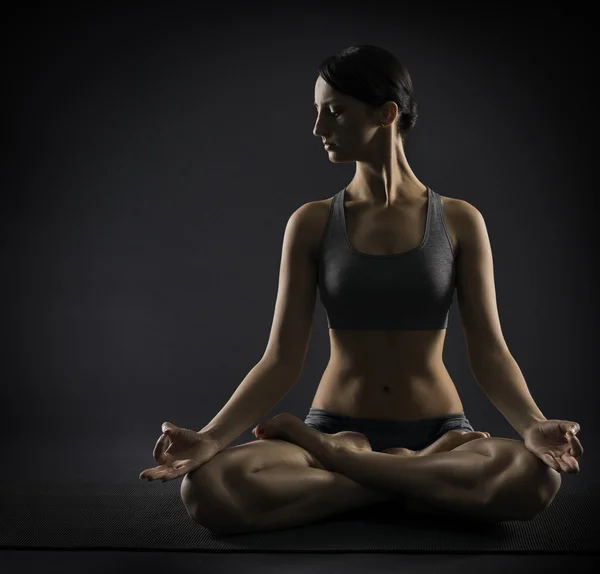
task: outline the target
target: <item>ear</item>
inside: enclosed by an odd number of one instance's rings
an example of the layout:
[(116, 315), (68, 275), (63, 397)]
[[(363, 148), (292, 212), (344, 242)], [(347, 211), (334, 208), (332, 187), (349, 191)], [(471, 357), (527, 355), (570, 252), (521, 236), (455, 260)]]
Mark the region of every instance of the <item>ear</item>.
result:
[(399, 112), (398, 105), (392, 101), (387, 101), (383, 106), (380, 117), (380, 122), (388, 126), (392, 124), (399, 116)]

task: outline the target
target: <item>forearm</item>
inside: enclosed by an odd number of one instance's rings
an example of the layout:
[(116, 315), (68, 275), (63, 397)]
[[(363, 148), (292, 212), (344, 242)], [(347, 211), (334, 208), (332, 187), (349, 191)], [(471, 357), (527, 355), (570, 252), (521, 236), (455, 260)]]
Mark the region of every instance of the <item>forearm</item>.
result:
[(491, 355), (482, 360), (477, 364), (471, 364), (472, 373), (488, 398), (517, 432), (523, 437), (523, 433), (528, 426), (537, 421), (547, 420), (536, 404), (530, 393), (522, 373), (517, 363), (510, 353), (500, 353), (495, 355)]
[(220, 448), (224, 449), (243, 432), (256, 423), (286, 395), (298, 380), (300, 373), (295, 371), (280, 363), (262, 359), (251, 370), (216, 416), (203, 428), (199, 432), (218, 442)]

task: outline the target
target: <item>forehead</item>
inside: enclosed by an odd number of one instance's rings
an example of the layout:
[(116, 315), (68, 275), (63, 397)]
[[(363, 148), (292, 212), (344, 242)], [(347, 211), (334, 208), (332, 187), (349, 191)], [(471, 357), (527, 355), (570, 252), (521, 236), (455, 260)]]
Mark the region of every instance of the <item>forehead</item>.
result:
[(315, 97), (314, 105), (325, 105), (331, 101), (338, 102), (342, 102), (346, 99), (344, 95), (337, 91), (331, 86), (319, 75), (315, 84), (314, 99)]

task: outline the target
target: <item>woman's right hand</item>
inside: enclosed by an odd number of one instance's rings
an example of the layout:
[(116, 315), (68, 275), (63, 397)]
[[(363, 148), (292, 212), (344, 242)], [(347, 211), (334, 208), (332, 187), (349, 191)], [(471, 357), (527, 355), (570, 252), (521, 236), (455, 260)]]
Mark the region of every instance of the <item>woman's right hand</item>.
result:
[[(154, 458), (159, 466), (144, 470), (138, 478), (152, 480), (160, 479), (164, 482), (180, 477), (192, 471), (212, 459), (221, 449), (217, 442), (195, 431), (178, 427), (166, 421), (162, 426), (163, 433), (158, 440), (153, 451)], [(167, 447), (170, 438), (171, 445)]]

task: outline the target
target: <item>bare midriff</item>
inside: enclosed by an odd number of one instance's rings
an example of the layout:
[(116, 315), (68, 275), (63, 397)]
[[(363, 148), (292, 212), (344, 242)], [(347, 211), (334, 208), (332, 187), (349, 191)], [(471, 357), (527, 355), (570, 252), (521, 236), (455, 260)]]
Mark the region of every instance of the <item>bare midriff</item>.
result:
[(341, 330), (329, 329), (331, 356), (328, 364), (322, 376), (311, 406), (347, 416), (364, 418), (410, 420), (439, 417), (463, 412), (463, 406), (455, 386), (443, 362), (442, 355), (446, 329), (421, 331), (389, 331)]

